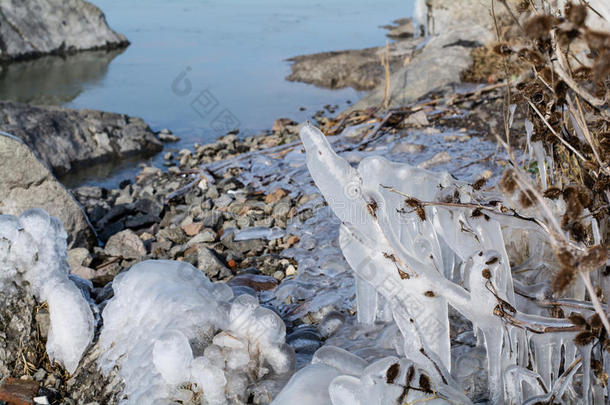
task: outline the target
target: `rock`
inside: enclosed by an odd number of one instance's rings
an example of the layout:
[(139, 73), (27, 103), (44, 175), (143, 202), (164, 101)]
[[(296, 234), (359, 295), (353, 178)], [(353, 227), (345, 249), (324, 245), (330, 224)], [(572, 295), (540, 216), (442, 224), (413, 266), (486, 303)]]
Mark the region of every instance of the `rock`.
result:
[(411, 18), (406, 18), (395, 21), (395, 26), (391, 25), (383, 28), (388, 28), (389, 30), (386, 36), (393, 39), (401, 39), (410, 38), (414, 36), (415, 30), (414, 23)]
[[(381, 55), (386, 52), (385, 47), (374, 47), (358, 50), (333, 51), (299, 56), (288, 59), (291, 63), (291, 73), (285, 78), (290, 81), (297, 81), (333, 89), (352, 87), (357, 90), (369, 90), (384, 82), (384, 68), (380, 62)], [(391, 71), (398, 70), (403, 64), (406, 57), (410, 55), (421, 39), (412, 39), (389, 44), (389, 61)]]
[(187, 242), (186, 236), (181, 228), (166, 228), (159, 231), (159, 236), (160, 236), (176, 244), (182, 244)]
[(427, 119), (426, 113), (422, 110), (419, 111), (412, 114), (406, 119), (404, 120), (404, 124), (407, 125), (412, 125), (418, 127), (428, 126), (429, 125), (429, 121)]
[(91, 110), (73, 110), (59, 107), (45, 106), (35, 106), (7, 101), (0, 101), (0, 129), (16, 136), (30, 146), (41, 160), (51, 167), (56, 175), (62, 176), (77, 169), (88, 168), (95, 164), (113, 161), (135, 155), (149, 156), (161, 150), (163, 145), (150, 128), (142, 119), (120, 114)]
[(88, 249), (82, 248), (76, 248), (68, 250), (68, 263), (70, 266), (72, 268), (80, 266), (89, 266), (92, 260), (92, 257)]
[(184, 232), (187, 236), (191, 236), (191, 237), (196, 235), (204, 228), (204, 224), (201, 222), (193, 222), (191, 223), (182, 225), (181, 227)]
[(110, 370), (107, 375), (102, 374), (99, 369), (97, 361), (102, 353), (97, 342), (85, 355), (74, 375), (66, 382), (66, 386), (70, 403), (75, 404), (89, 404), (94, 401), (100, 404), (118, 404), (123, 397), (122, 392), (124, 387), (124, 383), (118, 374), (118, 369)]
[(68, 251), (68, 263), (71, 269), (71, 273), (80, 277), (86, 280), (92, 280), (96, 275), (96, 271), (88, 267), (92, 261), (92, 257), (90, 253), (87, 249), (83, 248), (76, 248)]
[(315, 327), (305, 325), (297, 328), (291, 333), (286, 336), (286, 341), (290, 346), (294, 348), (297, 353), (313, 354), (322, 344), (321, 337), (319, 333)]
[(0, 2), (0, 41), (3, 45), (0, 54), (0, 60), (5, 61), (35, 57), (43, 54), (62, 53), (102, 48), (114, 48), (127, 46), (129, 43), (124, 36), (114, 31), (108, 26), (104, 15), (99, 8), (88, 2), (81, 0), (8, 0)]
[(280, 133), (288, 126), (293, 126), (299, 124), (288, 118), (279, 118), (274, 121), (272, 128), (272, 132), (276, 133)]
[(168, 129), (162, 129), (161, 131), (157, 133), (157, 134), (159, 138), (162, 142), (176, 142), (180, 140), (180, 138), (175, 135)]
[(50, 314), (48, 308), (42, 308), (36, 312), (35, 317), (36, 323), (39, 331), (42, 338), (46, 340), (47, 338), (50, 327)]
[(422, 152), (426, 147), (425, 145), (421, 144), (417, 144), (405, 142), (399, 142), (394, 145), (390, 152), (392, 154), (400, 154), (402, 153), (409, 154)]
[(99, 276), (98, 272), (95, 270), (85, 266), (79, 266), (75, 267), (72, 267), (71, 272), (71, 274), (73, 274), (83, 279), (88, 280), (92, 280)]
[(42, 208), (51, 215), (60, 219), (69, 235), (68, 242), (68, 247), (89, 246), (94, 243), (95, 235), (81, 207), (69, 192), (60, 184), (46, 167), (24, 143), (17, 138), (0, 133), (0, 160), (2, 167), (2, 176), (0, 176), (0, 214), (19, 215), (28, 208)]
[(139, 259), (146, 255), (146, 249), (143, 242), (136, 233), (128, 229), (127, 229), (110, 237), (105, 247), (105, 251), (108, 256), (121, 257), (125, 259)]
[(447, 163), (451, 161), (451, 157), (449, 153), (445, 151), (438, 153), (431, 158), (425, 161), (420, 163), (417, 167), (419, 168), (426, 169), (442, 164)]
[(285, 271), (285, 275), (288, 276), (296, 275), (297, 273), (297, 271), (294, 265), (291, 264), (287, 266)]
[[(461, 73), (467, 69), (472, 64), (471, 50), (495, 40), (495, 33), (492, 19), (489, 12), (489, 2), (485, 0), (468, 0), (457, 2), (448, 2), (444, 0), (429, 0), (431, 20), (430, 29), (434, 34), (420, 51), (415, 53), (410, 62), (392, 73), (390, 79), (389, 106), (394, 107), (411, 103), (431, 92), (446, 89), (461, 82)], [(353, 105), (351, 109), (364, 109), (381, 105), (384, 99), (385, 85), (382, 83), (357, 103)]]
[(264, 200), (266, 204), (276, 203), (279, 201), (288, 194), (288, 191), (284, 189), (280, 188), (279, 188), (275, 190), (270, 194), (266, 195)]
[[(227, 249), (234, 251), (240, 254), (251, 252), (255, 254), (261, 252), (266, 246), (266, 242), (261, 239), (253, 239), (241, 241), (234, 241), (235, 235), (234, 230), (228, 230), (222, 235), (221, 242)], [(226, 225), (229, 221), (225, 222)]]
[(276, 288), (279, 283), (278, 280), (271, 276), (256, 274), (247, 273), (243, 274), (239, 274), (232, 279), (227, 283), (232, 287), (237, 286), (246, 286), (258, 291), (270, 290)]
[(193, 246), (200, 243), (208, 243), (213, 242), (216, 240), (217, 236), (216, 232), (210, 229), (207, 229), (207, 228), (202, 231), (201, 231), (195, 236), (190, 240), (187, 243), (187, 247)]
[(198, 268), (203, 271), (210, 279), (215, 278), (224, 278), (229, 277), (232, 273), (217, 256), (214, 251), (204, 246), (200, 246), (197, 251)]
[(280, 270), (273, 272), (273, 276), (276, 280), (280, 281), (284, 279), (285, 277), (285, 273)]
[(38, 394), (39, 384), (37, 381), (12, 378), (8, 378), (0, 388), (0, 401), (4, 401), (12, 405), (31, 405), (35, 396)]

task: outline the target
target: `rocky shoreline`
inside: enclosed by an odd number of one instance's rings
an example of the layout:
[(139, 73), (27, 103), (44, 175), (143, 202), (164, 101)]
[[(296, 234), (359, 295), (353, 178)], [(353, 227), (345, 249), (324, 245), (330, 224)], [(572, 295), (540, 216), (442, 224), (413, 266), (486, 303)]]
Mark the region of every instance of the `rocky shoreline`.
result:
[[(9, 300), (11, 316), (18, 322), (0, 341), (5, 347), (0, 352), (0, 378), (13, 377), (51, 403), (64, 405), (117, 403), (124, 388), (116, 371), (104, 376), (95, 365), (101, 350), (97, 342), (99, 315), (113, 294), (112, 280), (145, 259), (170, 259), (192, 264), (213, 281), (226, 282), (236, 295), (245, 294), (257, 297), (264, 306), (276, 312), (286, 324), (286, 341), (296, 353), (297, 369), (309, 362), (314, 351), (326, 343), (351, 350), (369, 361), (382, 352), (390, 355), (391, 325), (380, 325), (362, 337), (355, 331), (354, 280), (338, 246), (338, 223), (312, 182), (306, 168), (298, 133), (301, 126), (289, 119), (278, 119), (268, 133), (242, 138), (231, 132), (213, 143), (164, 154), (166, 170), (144, 165), (135, 179), (125, 180), (116, 190), (89, 186), (72, 189), (100, 243), (69, 246), (68, 259), (74, 280), (89, 299), (97, 320), (96, 338), (73, 376), (50, 362), (43, 349), (50, 323), (48, 308), (33, 299)], [(459, 53), (462, 62), (440, 86), (424, 85), (403, 101), (397, 101), (405, 110), (392, 118), (371, 107), (380, 105), (377, 99), (360, 104), (352, 110), (333, 117), (317, 116), (317, 124), (340, 135), (328, 138), (353, 165), (371, 154), (380, 154), (424, 168), (446, 170), (470, 183), (496, 179), (504, 161), (495, 157), (495, 145), (484, 137), (501, 128), (502, 90), (495, 88), (469, 96), (457, 94), (450, 85), (460, 82), (454, 73), (469, 66), (468, 43), (441, 42), (414, 55), (417, 40), (408, 40), (390, 50), (393, 64), (397, 69), (407, 55), (429, 62), (439, 52)], [(121, 157), (123, 141), (110, 142), (115, 133), (103, 128), (127, 127), (126, 134), (138, 133), (135, 141), (124, 142), (137, 148), (161, 149), (161, 141), (143, 122), (124, 116), (90, 112), (67, 112), (57, 109), (51, 112), (74, 124), (74, 133), (98, 144), (73, 147), (77, 151), (88, 150), (89, 155), (63, 154), (38, 146), (33, 137), (41, 128), (31, 125), (28, 133), (25, 119), (10, 129), (23, 137), (57, 173), (66, 173), (89, 159)], [(333, 53), (304, 58), (314, 65), (323, 59), (331, 62), (320, 74), (326, 84), (373, 87), (378, 70), (368, 68), (378, 61), (383, 48), (354, 52), (366, 62), (339, 79), (328, 78), (328, 72), (335, 72), (337, 65), (354, 66), (349, 51), (341, 56)], [(486, 399), (486, 375), (467, 375), (470, 398)], [(466, 351), (475, 345), (470, 341), (460, 342), (458, 336), (468, 328), (458, 314), (451, 335)], [(6, 109), (25, 108), (28, 116), (39, 110), (41, 126), (50, 110), (5, 103)], [(54, 142), (71, 150), (70, 141), (55, 137)], [(21, 338), (28, 344), (24, 351), (17, 345)], [(102, 124), (91, 131), (90, 119)], [(102, 144), (107, 146), (103, 155), (95, 153)], [(476, 355), (472, 360), (482, 367)], [(15, 122), (15, 118), (6, 118), (5, 122)]]
[[(212, 144), (197, 146), (194, 151), (184, 150), (175, 156), (165, 155), (170, 169), (166, 172), (154, 167), (144, 167), (133, 182), (124, 182), (118, 190), (87, 186), (73, 190), (105, 246), (88, 249), (80, 247), (68, 250), (68, 258), (73, 274), (92, 283), (87, 289), (93, 301), (102, 306), (112, 295), (111, 281), (134, 264), (147, 259), (169, 259), (187, 262), (201, 269), (210, 279), (227, 282), (236, 293), (255, 295), (264, 300), (277, 295), (279, 286), (289, 286), (298, 277), (307, 277), (307, 265), (286, 254), (295, 249), (315, 254), (319, 242), (290, 223), (304, 224), (318, 216), (325, 206), (317, 192), (312, 193), (310, 184), (293, 184), (274, 187), (272, 177), (284, 175), (276, 172), (266, 181), (251, 162), (262, 159), (288, 165), (290, 160), (282, 160), (285, 155), (301, 147), (298, 138), (299, 126), (287, 120), (277, 121), (273, 133), (240, 139), (236, 134), (228, 134)], [(392, 156), (418, 160), (421, 167), (445, 167), (449, 162), (444, 155), (472, 148), (466, 143), (483, 141), (476, 138), (484, 132), (465, 131), (460, 114), (470, 115), (463, 108), (472, 107), (468, 100), (436, 111), (432, 109), (404, 121), (399, 130), (388, 133)], [(38, 382), (52, 403), (71, 404), (116, 400), (121, 388), (116, 379), (103, 377), (95, 368), (96, 351), (93, 347), (75, 376), (67, 377), (61, 369), (48, 364), (21, 375), (16, 363), (11, 375)], [(318, 313), (295, 295), (289, 307), (294, 314), (284, 313), (281, 304), (269, 302), (270, 307), (279, 312), (289, 325), (287, 340), (305, 360), (332, 334), (324, 322), (346, 322), (352, 316), (341, 308), (331, 306)], [(32, 320), (36, 330), (45, 328), (44, 312), (37, 311)], [(33, 309), (26, 301), (12, 310), (25, 316)], [(44, 360), (32, 354), (27, 360), (36, 365)], [(376, 141), (363, 143), (374, 150), (382, 138)], [(498, 96), (493, 92), (486, 95), (491, 105)], [(363, 135), (362, 131), (355, 131), (349, 144)], [(419, 137), (430, 138), (419, 142), (413, 140)], [(463, 164), (474, 163), (467, 157)], [(84, 386), (98, 388), (83, 391)], [(479, 120), (478, 114), (472, 114), (472, 119)], [(488, 163), (475, 163), (490, 167)]]

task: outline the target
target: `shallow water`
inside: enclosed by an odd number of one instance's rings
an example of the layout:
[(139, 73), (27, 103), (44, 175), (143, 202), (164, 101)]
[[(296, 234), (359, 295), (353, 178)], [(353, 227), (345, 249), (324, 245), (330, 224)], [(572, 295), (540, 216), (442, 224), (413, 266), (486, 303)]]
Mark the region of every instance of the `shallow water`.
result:
[[(123, 52), (83, 54), (67, 58), (51, 57), (12, 66), (0, 76), (0, 97), (34, 103), (62, 105), (73, 108), (90, 108), (124, 113), (142, 117), (155, 129), (171, 128), (182, 140), (170, 148), (192, 147), (194, 142), (204, 143), (212, 141), (235, 126), (243, 134), (251, 134), (270, 128), (275, 118), (289, 117), (298, 121), (306, 119), (327, 104), (347, 107), (347, 100), (355, 101), (365, 94), (352, 89), (330, 90), (284, 80), (290, 69), (286, 59), (299, 54), (384, 45), (386, 31), (379, 27), (395, 19), (411, 15), (413, 0), (383, 0), (375, 2), (338, 0), (322, 2), (267, 0), (256, 2), (244, 0), (93, 0), (105, 13), (111, 27), (127, 36), (132, 45)], [(77, 182), (113, 185), (133, 172), (133, 165), (128, 165), (117, 172), (81, 177)]]

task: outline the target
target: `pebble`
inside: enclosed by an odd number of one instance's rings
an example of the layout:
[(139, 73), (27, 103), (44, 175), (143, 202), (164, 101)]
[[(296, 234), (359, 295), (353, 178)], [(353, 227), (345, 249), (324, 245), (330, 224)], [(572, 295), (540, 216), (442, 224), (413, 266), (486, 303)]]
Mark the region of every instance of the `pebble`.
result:
[(127, 259), (138, 259), (146, 255), (146, 249), (143, 242), (137, 234), (130, 229), (126, 229), (110, 237), (105, 247), (105, 251), (109, 256), (120, 257)]
[(426, 169), (442, 164), (447, 163), (451, 161), (451, 157), (449, 153), (445, 151), (438, 153), (431, 158), (425, 161), (420, 163), (417, 167), (419, 168)]
[(247, 274), (240, 274), (231, 279), (227, 284), (231, 286), (246, 286), (258, 291), (271, 290), (277, 287), (279, 283), (278, 280), (271, 276), (256, 274), (245, 273)]
[(277, 280), (280, 281), (284, 279), (285, 277), (285, 273), (279, 270), (273, 273), (273, 277)]
[(291, 265), (288, 265), (285, 271), (285, 275), (288, 276), (296, 275), (297, 273), (297, 271), (294, 265), (290, 264)]
[(198, 234), (204, 228), (204, 224), (201, 222), (193, 222), (186, 224), (182, 225), (182, 229), (187, 236), (194, 236)]
[(409, 154), (422, 152), (426, 147), (425, 145), (421, 144), (417, 144), (405, 142), (399, 142), (394, 145), (390, 152), (392, 154), (397, 154), (404, 153)]
[(218, 257), (214, 251), (205, 246), (199, 246), (197, 253), (197, 258), (198, 268), (203, 271), (210, 278), (225, 278), (231, 276), (231, 272)]

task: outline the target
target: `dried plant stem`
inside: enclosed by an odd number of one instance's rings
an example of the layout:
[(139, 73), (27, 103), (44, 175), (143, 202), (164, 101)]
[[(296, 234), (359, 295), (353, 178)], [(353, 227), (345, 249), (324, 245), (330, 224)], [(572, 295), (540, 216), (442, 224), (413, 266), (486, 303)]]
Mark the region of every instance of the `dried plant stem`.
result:
[(599, 315), (607, 333), (610, 333), (610, 323), (602, 306), (598, 298), (594, 288), (591, 282), (589, 272), (585, 271), (586, 272), (578, 272), (583, 280), (585, 286), (591, 298), (592, 303), (595, 309), (597, 314)]
[(390, 79), (389, 56), (389, 45), (386, 40), (385, 53), (381, 57), (385, 75), (384, 99), (383, 100), (384, 108), (386, 111), (389, 107), (389, 101)]
[(550, 130), (561, 142), (577, 156), (583, 161), (586, 161), (587, 159), (571, 145), (558, 134), (552, 127), (544, 117), (537, 107), (528, 99), (528, 103)]

